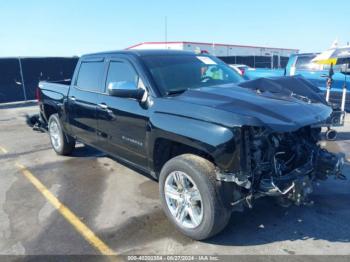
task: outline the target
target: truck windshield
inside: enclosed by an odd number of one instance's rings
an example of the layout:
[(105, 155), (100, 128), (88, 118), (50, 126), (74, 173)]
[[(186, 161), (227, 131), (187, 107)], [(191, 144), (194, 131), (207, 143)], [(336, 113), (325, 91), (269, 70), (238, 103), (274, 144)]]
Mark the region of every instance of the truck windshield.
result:
[[(323, 65), (317, 64), (311, 61), (317, 56), (315, 55), (309, 55), (307, 56), (305, 55), (297, 57), (296, 65), (295, 65), (297, 70), (317, 71), (329, 71), (330, 67), (330, 65)], [(336, 71), (341, 71), (341, 65), (333, 65), (333, 69), (336, 73)]]
[(322, 65), (317, 64), (312, 62), (312, 59), (315, 58), (316, 55), (312, 55), (308, 56), (300, 56), (297, 58), (296, 65), (295, 64), (296, 69), (301, 70), (317, 71), (321, 71), (322, 69)]
[(217, 58), (205, 55), (160, 55), (158, 56), (144, 56), (142, 59), (149, 69), (151, 74), (159, 89), (160, 89), (167, 95), (180, 93), (189, 89), (193, 89), (210, 86), (215, 86), (225, 84), (243, 82), (243, 78), (226, 64)]

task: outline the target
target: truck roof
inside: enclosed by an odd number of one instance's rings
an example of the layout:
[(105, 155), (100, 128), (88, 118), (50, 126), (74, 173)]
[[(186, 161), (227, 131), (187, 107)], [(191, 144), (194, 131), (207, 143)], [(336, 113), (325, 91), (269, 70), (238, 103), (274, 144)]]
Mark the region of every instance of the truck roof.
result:
[(189, 51), (175, 50), (170, 50), (158, 49), (160, 50), (154, 49), (152, 49), (148, 50), (128, 50), (110, 51), (87, 54), (86, 54), (81, 57), (99, 56), (104, 55), (123, 54), (130, 54), (138, 56), (145, 56), (164, 55), (195, 55), (195, 53)]

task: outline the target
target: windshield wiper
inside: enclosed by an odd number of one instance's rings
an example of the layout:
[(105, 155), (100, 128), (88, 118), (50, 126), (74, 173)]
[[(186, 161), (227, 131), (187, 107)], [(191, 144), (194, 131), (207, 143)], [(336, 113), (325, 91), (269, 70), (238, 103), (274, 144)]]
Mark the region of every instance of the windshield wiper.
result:
[(180, 94), (188, 90), (189, 89), (181, 89), (177, 90), (170, 90), (166, 92), (166, 95), (171, 95)]
[(291, 96), (301, 100), (305, 102), (310, 103), (312, 102), (312, 100), (305, 96), (300, 95), (292, 92), (291, 95)]

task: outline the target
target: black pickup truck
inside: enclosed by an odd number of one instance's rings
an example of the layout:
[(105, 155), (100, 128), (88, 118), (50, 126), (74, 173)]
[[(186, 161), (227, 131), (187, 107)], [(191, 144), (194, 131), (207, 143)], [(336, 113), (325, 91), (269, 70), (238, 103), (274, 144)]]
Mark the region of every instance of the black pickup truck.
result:
[(159, 181), (160, 197), (166, 215), (183, 234), (195, 239), (206, 239), (221, 231), (227, 224), (232, 211), (252, 206), (255, 199), (265, 196), (273, 196), (284, 207), (293, 203), (298, 205), (308, 203), (313, 181), (326, 179), (330, 175), (342, 178), (343, 157), (329, 152), (319, 146), (321, 129), (317, 125), (327, 119), (332, 111), (303, 79), (289, 77), (241, 82), (241, 77), (219, 59), (211, 56), (179, 51), (161, 50), (142, 50), (99, 53), (81, 56), (71, 82), (40, 82), (38, 92), (41, 117), (46, 124), (53, 148), (59, 155), (69, 155), (78, 141), (96, 148), (149, 174)]

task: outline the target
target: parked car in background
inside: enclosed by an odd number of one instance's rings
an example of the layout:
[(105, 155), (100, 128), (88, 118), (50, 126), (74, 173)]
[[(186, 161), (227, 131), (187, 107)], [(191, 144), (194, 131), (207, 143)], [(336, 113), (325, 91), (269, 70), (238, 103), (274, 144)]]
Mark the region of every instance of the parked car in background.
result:
[(246, 65), (242, 64), (230, 64), (228, 65), (232, 68), (238, 73), (243, 76), (244, 76), (246, 71), (252, 69), (252, 68)]

